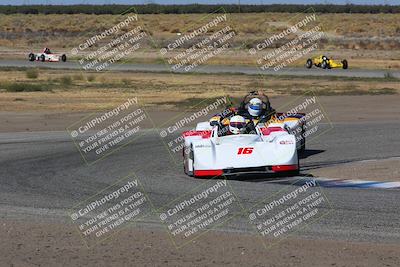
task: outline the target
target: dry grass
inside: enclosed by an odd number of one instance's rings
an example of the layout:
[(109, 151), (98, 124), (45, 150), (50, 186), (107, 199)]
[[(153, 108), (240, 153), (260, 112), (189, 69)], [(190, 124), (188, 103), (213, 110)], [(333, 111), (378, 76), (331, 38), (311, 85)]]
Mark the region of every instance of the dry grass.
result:
[[(4, 71), (0, 72), (0, 111), (9, 111), (49, 110), (68, 111), (90, 111), (111, 108), (131, 97), (137, 96), (142, 104), (151, 109), (171, 110), (180, 108), (184, 105), (190, 105), (192, 99), (208, 99), (226, 95), (238, 99), (251, 90), (264, 89), (270, 96), (279, 95), (294, 95), (301, 94), (311, 89), (320, 95), (329, 95), (392, 94), (400, 91), (400, 84), (397, 80), (387, 79), (370, 79), (364, 80), (338, 79), (319, 77), (306, 79), (299, 77), (270, 77), (239, 75), (208, 75), (182, 74), (178, 75), (166, 74), (143, 73), (132, 75), (132, 73), (82, 73), (78, 71), (65, 71), (61, 73), (55, 70), (42, 70), (40, 76), (35, 80), (27, 78), (24, 71)], [(27, 83), (41, 85), (45, 85), (50, 91), (36, 92), (6, 92), (5, 83), (14, 83), (19, 84)], [(63, 83), (64, 77), (70, 77), (71, 83)], [(90, 77), (95, 79), (88, 81)]]
[[(18, 46), (27, 48), (34, 46), (42, 47), (44, 43), (57, 49), (73, 47), (90, 37), (114, 26), (119, 22), (123, 21), (124, 17), (116, 15), (88, 15), (84, 14), (64, 15), (53, 14), (49, 15), (30, 15), (14, 14), (12, 15), (0, 15), (0, 32), (4, 34), (0, 41), (0, 46)], [(367, 39), (375, 37), (398, 37), (400, 33), (400, 14), (317, 14), (317, 21), (313, 25), (319, 24), (328, 36), (338, 38), (334, 45), (338, 48), (342, 41), (346, 43), (343, 48), (366, 48), (370, 45), (370, 49), (389, 49), (394, 46), (398, 47), (398, 43), (386, 40), (382, 40), (377, 43), (375, 39)], [(304, 14), (288, 13), (244, 13), (240, 14), (227, 14), (227, 21), (209, 32), (215, 32), (217, 28), (229, 25), (237, 34), (235, 47), (258, 40), (262, 40), (272, 34), (279, 33), (289, 25), (297, 22), (304, 18)], [(168, 39), (174, 38), (178, 32), (187, 33), (201, 26), (212, 19), (216, 15), (198, 14), (145, 14), (139, 16), (139, 23), (148, 31), (158, 46)], [(367, 38), (360, 43), (353, 40), (346, 40), (350, 37)], [(122, 33), (132, 29), (128, 27), (121, 29)], [(149, 47), (153, 46), (149, 42)]]
[[(54, 33), (74, 33), (80, 35), (84, 34), (88, 35), (100, 32), (109, 28), (122, 21), (124, 17), (117, 15), (89, 15), (85, 14), (63, 15), (52, 14), (48, 15), (30, 15), (14, 14), (12, 15), (0, 15), (0, 27), (1, 31), (11, 33), (29, 33), (33, 32)], [(400, 30), (398, 23), (400, 19), (400, 14), (317, 14), (318, 23), (322, 25), (324, 31), (332, 34), (355, 37), (371, 37), (375, 36), (388, 37), (398, 37)], [(281, 22), (295, 21), (305, 15), (298, 13), (243, 13), (239, 14), (228, 14), (228, 24), (240, 34), (256, 35), (263, 36), (283, 30), (286, 27)], [(208, 21), (216, 15), (198, 14), (139, 14), (139, 21), (154, 35), (173, 36), (178, 32), (187, 32), (193, 29), (197, 25), (201, 25), (202, 21)]]

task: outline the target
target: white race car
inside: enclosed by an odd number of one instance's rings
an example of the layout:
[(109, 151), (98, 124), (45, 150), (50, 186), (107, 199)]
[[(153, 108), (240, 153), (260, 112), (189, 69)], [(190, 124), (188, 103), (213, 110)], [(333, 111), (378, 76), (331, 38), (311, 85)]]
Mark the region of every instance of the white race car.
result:
[(299, 163), (298, 152), (304, 150), (305, 143), (304, 136), (304, 130), (305, 118), (304, 114), (289, 116), (277, 114), (274, 120), (265, 124), (259, 124), (255, 126), (256, 134), (221, 135), (219, 126), (210, 126), (210, 122), (202, 122), (197, 124), (196, 130), (183, 132), (184, 144), (183, 156), (184, 170), (187, 175), (197, 177), (207, 177), (245, 173), (283, 173), (296, 176), (299, 172)]
[(67, 58), (65, 54), (59, 55), (51, 53), (50, 49), (48, 48), (44, 48), (42, 52), (37, 54), (31, 52), (28, 56), (30, 62), (31, 61), (39, 61), (46, 62), (44, 61), (51, 62), (60, 62), (58, 61), (66, 62)]

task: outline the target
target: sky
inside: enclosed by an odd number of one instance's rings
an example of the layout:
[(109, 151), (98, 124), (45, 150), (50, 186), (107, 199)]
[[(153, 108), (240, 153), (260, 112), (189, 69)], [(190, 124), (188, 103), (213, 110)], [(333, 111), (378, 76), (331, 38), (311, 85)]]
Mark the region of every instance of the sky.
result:
[(283, 4), (323, 4), (327, 3), (332, 4), (345, 4), (349, 3), (356, 4), (377, 4), (400, 5), (400, 0), (0, 0), (0, 5), (44, 4), (51, 4), (55, 5), (66, 4), (68, 5), (73, 4), (130, 4), (128, 5), (141, 4), (153, 3), (162, 4), (188, 4), (192, 3), (209, 4), (236, 4), (240, 1), (241, 4), (272, 4), (276, 3)]

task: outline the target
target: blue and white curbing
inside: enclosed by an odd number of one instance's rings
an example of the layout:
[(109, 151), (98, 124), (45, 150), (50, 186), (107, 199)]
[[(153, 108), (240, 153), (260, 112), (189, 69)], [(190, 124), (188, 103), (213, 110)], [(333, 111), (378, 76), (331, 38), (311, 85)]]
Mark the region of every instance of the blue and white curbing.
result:
[[(311, 180), (315, 180), (318, 186), (325, 187), (351, 188), (368, 188), (389, 189), (400, 189), (400, 181), (394, 182), (386, 182), (370, 181), (364, 180), (336, 179), (316, 177), (301, 177), (299, 181), (295, 182), (294, 185), (300, 186)], [(290, 183), (290, 181), (286, 181), (283, 183)], [(294, 180), (291, 180), (292, 185)]]

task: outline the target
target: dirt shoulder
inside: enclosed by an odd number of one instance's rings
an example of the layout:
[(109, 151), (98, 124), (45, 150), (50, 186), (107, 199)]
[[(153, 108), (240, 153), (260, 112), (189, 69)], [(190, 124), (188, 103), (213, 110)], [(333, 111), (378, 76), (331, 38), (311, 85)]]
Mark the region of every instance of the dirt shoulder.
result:
[(400, 266), (400, 257), (398, 253), (400, 245), (391, 244), (358, 243), (324, 240), (288, 239), (269, 249), (263, 246), (258, 236), (243, 234), (216, 232), (209, 232), (186, 246), (178, 250), (172, 244), (166, 232), (157, 229), (153, 230), (134, 228), (126, 228), (105, 242), (89, 249), (84, 245), (74, 226), (57, 223), (29, 222), (14, 221), (2, 219), (0, 235), (1, 240), (0, 251), (2, 265), (9, 266), (152, 266), (297, 266)]
[[(330, 120), (334, 123), (352, 123), (375, 122), (388, 122), (400, 120), (400, 109), (397, 107), (400, 102), (400, 95), (394, 95), (362, 96), (319, 96), (318, 99)], [(36, 110), (32, 111), (23, 109), (18, 111), (0, 111), (0, 132), (40, 131), (63, 131), (70, 125), (91, 114), (97, 111), (93, 110), (59, 111), (56, 108), (52, 110)], [(156, 124), (159, 125), (185, 111), (183, 106), (182, 110), (157, 110), (153, 107), (145, 107), (144, 108)], [(275, 96), (271, 98), (271, 102), (275, 108), (279, 111), (288, 103), (297, 98), (297, 96)], [(115, 103), (121, 104), (127, 99), (122, 97), (119, 99), (112, 99)], [(46, 101), (53, 101), (48, 98), (43, 98), (44, 106)], [(108, 101), (105, 95), (102, 101)], [(143, 125), (150, 128), (153, 125)]]

